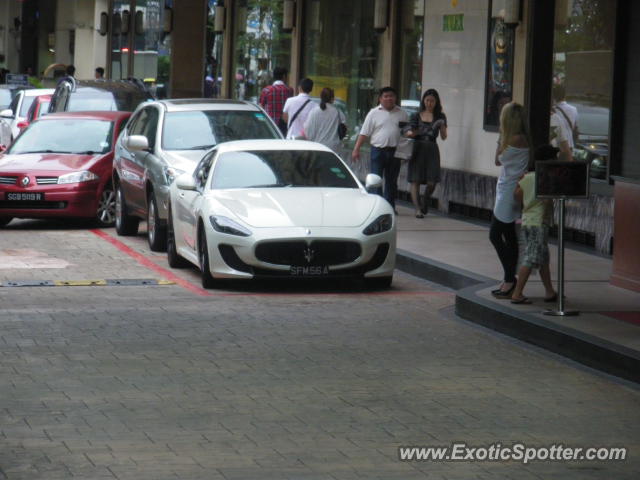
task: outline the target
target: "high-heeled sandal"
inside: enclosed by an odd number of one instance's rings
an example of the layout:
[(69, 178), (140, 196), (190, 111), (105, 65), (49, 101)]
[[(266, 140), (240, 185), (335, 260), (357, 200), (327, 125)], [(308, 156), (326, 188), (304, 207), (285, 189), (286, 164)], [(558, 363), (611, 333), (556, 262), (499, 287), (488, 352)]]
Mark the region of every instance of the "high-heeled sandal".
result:
[(512, 294), (515, 289), (515, 283), (514, 283), (511, 288), (505, 291), (501, 290), (500, 291), (496, 293), (492, 293), (495, 298), (502, 299), (507, 299), (511, 298)]

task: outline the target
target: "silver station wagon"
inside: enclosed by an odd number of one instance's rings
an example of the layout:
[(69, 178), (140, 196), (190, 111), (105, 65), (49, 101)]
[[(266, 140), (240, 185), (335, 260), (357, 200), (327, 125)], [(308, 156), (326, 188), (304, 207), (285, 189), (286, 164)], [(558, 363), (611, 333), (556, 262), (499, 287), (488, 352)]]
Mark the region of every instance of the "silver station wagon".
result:
[(166, 248), (166, 226), (169, 184), (182, 173), (191, 172), (205, 153), (220, 143), (236, 140), (255, 139), (279, 139), (283, 138), (277, 126), (259, 106), (245, 101), (204, 99), (176, 99), (149, 102), (139, 105), (116, 143), (113, 170), (113, 179), (116, 196), (116, 230), (119, 235), (137, 235), (139, 220), (147, 220), (147, 233), (150, 249), (163, 252)]

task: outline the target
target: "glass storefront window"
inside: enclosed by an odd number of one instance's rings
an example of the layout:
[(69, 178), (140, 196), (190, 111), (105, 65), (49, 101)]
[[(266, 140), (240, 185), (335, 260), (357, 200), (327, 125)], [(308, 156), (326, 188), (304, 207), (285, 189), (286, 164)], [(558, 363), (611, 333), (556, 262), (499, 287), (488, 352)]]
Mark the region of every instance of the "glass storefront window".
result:
[(204, 97), (209, 98), (218, 98), (220, 94), (222, 81), (223, 40), (224, 34), (214, 32), (217, 0), (208, 0), (208, 13), (206, 39), (206, 53), (205, 76), (205, 82), (203, 92)]
[(400, 71), (401, 75), (399, 89), (401, 107), (411, 114), (418, 111), (422, 90), (422, 73), (424, 14), (425, 0), (414, 0), (401, 3), (401, 31), (400, 54)]
[(128, 78), (129, 74), (128, 64), (129, 62), (129, 42), (128, 25), (125, 25), (126, 21), (131, 13), (130, 0), (113, 0), (111, 36), (111, 78), (116, 79)]
[(291, 40), (291, 34), (282, 31), (283, 8), (283, 0), (240, 0), (234, 3), (234, 13), (235, 23), (234, 30), (237, 34), (233, 58), (232, 97), (236, 99), (247, 100), (257, 102), (262, 88), (272, 83), (271, 76), (274, 68), (279, 66), (288, 68), (290, 62)]
[[(148, 86), (153, 87), (160, 83), (158, 78), (159, 74), (160, 54), (159, 49), (163, 42), (163, 26), (164, 0), (136, 0), (136, 15), (133, 32), (134, 44), (133, 52), (134, 56), (133, 71), (133, 76), (143, 80)], [(162, 62), (168, 64), (167, 51)], [(167, 72), (162, 73), (168, 77)]]
[(348, 2), (341, 0), (305, 0), (305, 36), (302, 49), (303, 54), (302, 67), (303, 75), (314, 80), (314, 89), (311, 95), (317, 97), (324, 87), (332, 88), (335, 93), (335, 106), (346, 113), (349, 134), (347, 138), (354, 140), (368, 111), (377, 104), (377, 89), (382, 88), (382, 63), (379, 59), (381, 37), (373, 29), (373, 9), (371, 0), (352, 0)]
[[(153, 94), (161, 98), (168, 96), (170, 51), (170, 36), (164, 33), (164, 22), (165, 6), (171, 7), (174, 0), (113, 0), (111, 42), (111, 78), (118, 79), (134, 77), (143, 81)], [(131, 56), (134, 57), (131, 65)]]
[[(604, 2), (600, 0), (565, 0), (556, 2), (556, 9), (554, 46), (553, 81), (556, 103), (564, 90), (566, 104), (559, 104), (572, 124), (574, 115), (577, 114), (577, 134), (573, 154), (575, 159), (591, 162), (591, 177), (605, 179), (608, 174), (610, 110), (611, 108), (615, 27), (616, 0)], [(562, 121), (566, 121), (566, 117), (560, 111)], [(551, 139), (556, 134), (552, 126)]]

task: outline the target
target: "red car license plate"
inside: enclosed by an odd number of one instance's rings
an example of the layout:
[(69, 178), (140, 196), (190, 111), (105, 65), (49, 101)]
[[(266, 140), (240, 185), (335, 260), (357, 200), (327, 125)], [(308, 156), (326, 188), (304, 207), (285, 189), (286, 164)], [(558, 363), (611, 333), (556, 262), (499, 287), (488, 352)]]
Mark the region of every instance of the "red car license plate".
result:
[(4, 194), (7, 201), (44, 201), (44, 193), (40, 192), (8, 192)]

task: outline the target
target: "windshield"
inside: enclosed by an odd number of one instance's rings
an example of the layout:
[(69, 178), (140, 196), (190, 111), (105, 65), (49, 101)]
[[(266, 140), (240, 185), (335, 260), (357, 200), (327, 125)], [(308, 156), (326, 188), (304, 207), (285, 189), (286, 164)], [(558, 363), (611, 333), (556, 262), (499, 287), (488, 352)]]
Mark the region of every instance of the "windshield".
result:
[(266, 115), (262, 112), (250, 111), (209, 110), (205, 111), (170, 112), (166, 114), (163, 127), (162, 138), (162, 148), (166, 150), (172, 150), (207, 149), (226, 141), (249, 139), (274, 139), (281, 138)]
[(31, 96), (27, 96), (25, 95), (22, 102), (19, 115), (21, 117), (26, 117), (28, 112), (36, 97)]
[(40, 153), (74, 153), (97, 154), (108, 153), (111, 149), (113, 134), (113, 122), (100, 120), (80, 119), (61, 119), (53, 121), (39, 121), (32, 124), (18, 137), (7, 152), (13, 154)]
[(149, 99), (147, 95), (143, 90), (135, 89), (126, 89), (109, 91), (103, 90), (93, 90), (89, 89), (70, 93), (67, 111), (134, 111), (139, 104), (144, 102)]
[(230, 152), (221, 154), (216, 161), (213, 175), (212, 188), (258, 188), (281, 187), (321, 187), (344, 188), (359, 188), (347, 167), (336, 155), (330, 152), (298, 150), (269, 150), (267, 151), (254, 151)]
[(0, 89), (0, 110), (3, 110), (9, 107), (10, 104), (13, 97), (12, 91), (13, 90), (1, 88), (3, 89)]
[(575, 105), (578, 111), (578, 116), (577, 121), (579, 134), (587, 140), (595, 137), (603, 139), (608, 139), (609, 133), (609, 119), (610, 113), (608, 108), (600, 106), (576, 103)]
[(71, 94), (67, 111), (114, 111), (118, 110), (115, 100), (111, 94), (107, 94), (99, 96), (95, 96), (77, 95)]
[(46, 100), (48, 101), (41, 101), (39, 110), (38, 111), (38, 118), (47, 114), (48, 112), (50, 101)]

